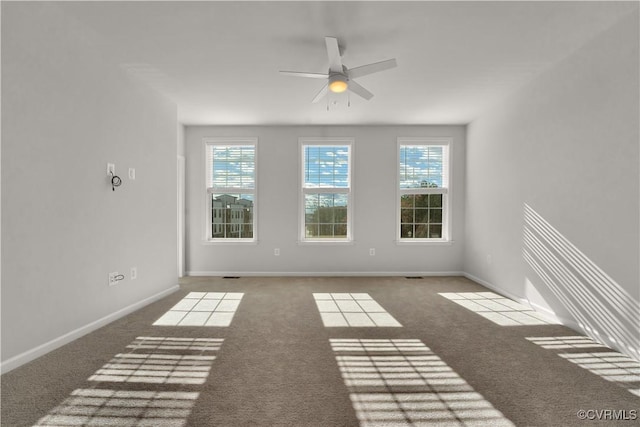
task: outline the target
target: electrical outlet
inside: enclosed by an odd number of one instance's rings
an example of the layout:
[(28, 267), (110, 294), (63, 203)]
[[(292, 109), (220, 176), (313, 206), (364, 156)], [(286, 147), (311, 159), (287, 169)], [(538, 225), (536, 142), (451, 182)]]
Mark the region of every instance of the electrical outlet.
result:
[(136, 178), (136, 173), (135, 168), (129, 168), (128, 175), (130, 180), (135, 180)]
[(115, 164), (111, 163), (107, 163), (107, 174), (110, 178), (113, 175), (115, 175)]
[(278, 248), (274, 248), (274, 256), (280, 256), (280, 249)]
[(120, 278), (120, 276), (118, 272), (110, 272), (108, 276), (108, 280), (109, 286), (112, 286), (117, 284), (123, 278)]
[(369, 251), (369, 255), (371, 256), (375, 256), (375, 248), (370, 248)]
[(130, 276), (131, 280), (136, 280), (137, 278), (137, 267), (132, 267), (130, 270)]

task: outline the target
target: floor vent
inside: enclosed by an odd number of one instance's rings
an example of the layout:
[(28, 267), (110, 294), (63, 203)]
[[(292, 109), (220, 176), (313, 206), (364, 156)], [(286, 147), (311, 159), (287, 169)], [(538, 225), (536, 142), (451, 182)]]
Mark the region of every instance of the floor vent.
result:
[(241, 277), (237, 276), (223, 276), (223, 279), (238, 279)]
[(405, 279), (423, 279), (423, 277), (421, 276), (406, 276)]

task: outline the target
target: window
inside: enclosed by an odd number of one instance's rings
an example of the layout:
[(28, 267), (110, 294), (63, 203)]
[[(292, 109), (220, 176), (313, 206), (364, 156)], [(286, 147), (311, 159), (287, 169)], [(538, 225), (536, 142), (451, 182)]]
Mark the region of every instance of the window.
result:
[(227, 138), (211, 138), (205, 140), (206, 182), (207, 213), (206, 218), (206, 241), (255, 241), (256, 232), (255, 219), (256, 187), (256, 138), (233, 139)]
[(449, 139), (441, 139), (417, 138), (419, 139), (399, 138), (398, 143), (399, 192), (398, 197), (398, 234), (400, 242), (436, 242), (449, 240), (449, 211), (448, 207), (449, 191)]
[(302, 138), (300, 141), (302, 166), (301, 171), (301, 242), (347, 242), (352, 240), (351, 229), (352, 206), (351, 199), (351, 171), (352, 139), (316, 139)]

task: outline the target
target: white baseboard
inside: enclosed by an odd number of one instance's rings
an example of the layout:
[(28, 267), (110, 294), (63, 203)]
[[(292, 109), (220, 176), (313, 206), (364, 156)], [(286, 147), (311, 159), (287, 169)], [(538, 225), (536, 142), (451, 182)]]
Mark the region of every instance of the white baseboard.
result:
[(4, 374), (43, 355), (75, 340), (143, 307), (164, 297), (178, 290), (180, 285), (175, 285), (159, 293), (135, 303), (90, 323), (43, 344), (4, 361), (0, 365), (0, 373)]
[(464, 272), (458, 271), (414, 271), (410, 272), (404, 271), (327, 271), (320, 272), (296, 271), (280, 271), (276, 272), (270, 271), (251, 271), (253, 272), (244, 271), (240, 272), (236, 271), (187, 271), (185, 275), (194, 277), (207, 276), (217, 277), (232, 276), (259, 277), (259, 276), (268, 277), (286, 276), (315, 277), (321, 276), (326, 277), (342, 277), (347, 276), (351, 277), (364, 276), (407, 277), (405, 276), (462, 276)]

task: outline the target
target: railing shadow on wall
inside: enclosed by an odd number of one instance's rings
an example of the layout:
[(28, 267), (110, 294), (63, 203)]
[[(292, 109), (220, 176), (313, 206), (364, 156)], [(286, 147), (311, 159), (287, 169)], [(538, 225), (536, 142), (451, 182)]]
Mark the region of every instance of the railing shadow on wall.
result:
[(640, 315), (640, 304), (634, 298), (530, 206), (524, 204), (523, 258), (541, 280), (563, 305), (584, 332), (596, 340), (614, 348), (636, 359), (640, 359), (640, 333), (638, 326)]

